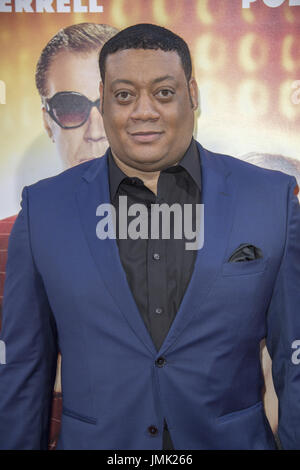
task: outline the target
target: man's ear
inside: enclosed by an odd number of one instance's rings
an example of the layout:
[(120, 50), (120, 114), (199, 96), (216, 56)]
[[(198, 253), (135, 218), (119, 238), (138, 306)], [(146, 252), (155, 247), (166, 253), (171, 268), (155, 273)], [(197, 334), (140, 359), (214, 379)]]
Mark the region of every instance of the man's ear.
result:
[(192, 77), (189, 82), (189, 87), (191, 102), (193, 110), (196, 110), (198, 107), (198, 98), (199, 94), (198, 87), (197, 83), (194, 77)]
[(104, 111), (104, 86), (102, 81), (100, 81), (99, 89), (100, 97), (100, 112), (103, 117)]
[(54, 138), (53, 133), (51, 126), (52, 124), (51, 119), (46, 110), (44, 106), (42, 106), (42, 110), (44, 127), (50, 139), (54, 142)]

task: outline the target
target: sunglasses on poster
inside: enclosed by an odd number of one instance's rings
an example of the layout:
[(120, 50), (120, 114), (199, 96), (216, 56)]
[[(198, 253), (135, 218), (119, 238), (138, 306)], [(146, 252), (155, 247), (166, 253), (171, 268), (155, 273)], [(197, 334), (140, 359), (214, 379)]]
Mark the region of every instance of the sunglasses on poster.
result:
[(94, 102), (90, 100), (85, 96), (77, 92), (69, 91), (64, 92), (59, 92), (49, 99), (43, 97), (43, 103), (47, 112), (56, 123), (63, 129), (72, 129), (80, 127), (88, 120), (91, 109), (95, 106), (100, 111), (100, 99), (95, 100)]

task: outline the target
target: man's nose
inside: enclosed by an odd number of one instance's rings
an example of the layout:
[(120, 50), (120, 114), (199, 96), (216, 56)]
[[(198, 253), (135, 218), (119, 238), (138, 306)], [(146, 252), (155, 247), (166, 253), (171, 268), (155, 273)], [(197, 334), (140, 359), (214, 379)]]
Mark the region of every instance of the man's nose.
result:
[(134, 108), (131, 114), (131, 118), (135, 120), (145, 120), (143, 121), (152, 120), (157, 120), (160, 116), (158, 111), (157, 110), (152, 98), (149, 96), (145, 94), (146, 95), (141, 95), (137, 100), (135, 104)]
[(101, 115), (99, 109), (94, 106), (91, 110), (90, 113), (89, 117), (86, 123), (86, 127), (85, 138), (87, 140), (97, 141), (106, 138), (103, 122), (102, 116)]

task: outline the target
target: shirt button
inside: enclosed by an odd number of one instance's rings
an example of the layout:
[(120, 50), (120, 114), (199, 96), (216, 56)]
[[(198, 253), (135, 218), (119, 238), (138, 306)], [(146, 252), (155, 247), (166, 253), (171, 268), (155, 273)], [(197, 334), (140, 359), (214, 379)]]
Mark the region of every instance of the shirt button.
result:
[(158, 253), (154, 253), (153, 255), (153, 259), (156, 260), (160, 260), (160, 255)]
[(158, 430), (156, 426), (152, 425), (148, 427), (148, 431), (150, 435), (155, 436), (158, 432)]
[(155, 362), (155, 363), (157, 366), (158, 367), (163, 367), (166, 363), (166, 359), (163, 357), (159, 357)]
[(161, 308), (156, 308), (155, 311), (155, 313), (159, 315), (163, 313), (163, 309)]

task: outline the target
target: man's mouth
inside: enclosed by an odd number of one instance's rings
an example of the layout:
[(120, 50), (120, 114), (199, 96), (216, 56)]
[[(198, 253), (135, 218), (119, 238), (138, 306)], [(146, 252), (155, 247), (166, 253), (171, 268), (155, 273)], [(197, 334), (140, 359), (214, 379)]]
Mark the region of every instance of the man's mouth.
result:
[(155, 131), (138, 131), (136, 132), (130, 132), (129, 134), (133, 140), (139, 143), (149, 143), (153, 142), (157, 140), (162, 136), (163, 132)]

